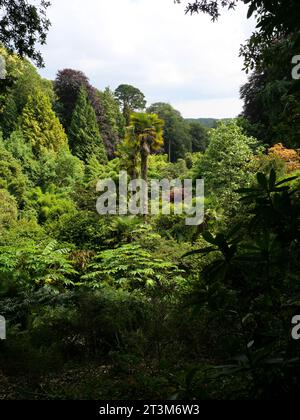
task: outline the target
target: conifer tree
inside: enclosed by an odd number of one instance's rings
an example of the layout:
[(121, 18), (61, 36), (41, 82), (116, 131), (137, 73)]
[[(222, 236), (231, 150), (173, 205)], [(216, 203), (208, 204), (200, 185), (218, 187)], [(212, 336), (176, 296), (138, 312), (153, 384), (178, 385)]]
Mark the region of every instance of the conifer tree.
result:
[(40, 90), (37, 90), (34, 94), (29, 96), (28, 102), (23, 111), (21, 118), (21, 128), (23, 132), (24, 139), (32, 145), (33, 150), (36, 155), (39, 155), (42, 150), (51, 150), (56, 152), (60, 150), (68, 150), (68, 142), (66, 134), (58, 118), (52, 108), (50, 98)]
[(88, 162), (93, 155), (102, 163), (107, 162), (107, 155), (98, 126), (95, 112), (91, 104), (89, 103), (86, 90), (82, 88), (79, 95), (72, 119), (69, 131), (69, 140), (71, 149), (74, 155), (78, 157), (85, 162)]
[(113, 92), (107, 87), (103, 92), (98, 92), (100, 100), (103, 106), (104, 110), (104, 114), (101, 123), (99, 120), (101, 133), (109, 158), (115, 158), (115, 151), (120, 141), (124, 139), (125, 133), (125, 128), (126, 122), (120, 110), (119, 105), (115, 97)]

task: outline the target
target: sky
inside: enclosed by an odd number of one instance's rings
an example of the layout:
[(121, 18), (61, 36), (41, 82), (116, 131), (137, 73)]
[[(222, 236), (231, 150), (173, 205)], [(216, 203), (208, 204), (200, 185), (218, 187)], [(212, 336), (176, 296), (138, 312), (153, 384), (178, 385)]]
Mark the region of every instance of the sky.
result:
[(176, 4), (171, 0), (51, 0), (52, 5), (47, 12), (52, 24), (46, 45), (41, 48), (45, 62), (45, 68), (41, 70), (42, 76), (54, 81), (58, 69), (71, 68), (82, 71), (87, 75), (94, 86), (101, 90), (108, 86), (113, 90), (123, 83), (135, 85), (145, 94), (148, 104), (156, 102), (166, 102), (171, 104), (182, 113), (185, 118), (228, 118), (237, 116), (242, 111), (242, 103), (239, 98), (239, 88), (246, 80), (246, 74), (242, 71), (243, 61), (238, 55), (240, 46), (253, 32), (255, 23), (246, 19), (247, 9), (243, 4), (234, 11), (226, 11), (216, 24), (206, 15), (184, 15), (184, 4)]

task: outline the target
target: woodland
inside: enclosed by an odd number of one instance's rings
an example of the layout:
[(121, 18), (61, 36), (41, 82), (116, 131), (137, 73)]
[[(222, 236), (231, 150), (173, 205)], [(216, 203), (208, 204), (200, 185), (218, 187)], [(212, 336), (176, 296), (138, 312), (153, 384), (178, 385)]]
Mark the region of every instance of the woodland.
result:
[[(205, 120), (187, 120), (171, 105), (164, 102), (149, 104), (143, 92), (136, 85), (121, 84), (116, 90), (96, 88), (81, 70), (58, 69), (55, 81), (43, 79), (38, 72), (44, 63), (38, 45), (44, 45), (51, 26), (46, 14), (51, 6), (47, 1), (0, 0), (0, 54), (5, 60), (6, 74), (0, 81), (0, 315), (6, 319), (6, 340), (0, 340), (0, 400), (261, 400), (296, 399), (300, 391), (300, 342), (292, 336), (293, 318), (300, 314), (300, 78), (292, 78), (292, 58), (300, 53), (300, 4), (298, 0), (228, 0), (170, 1), (170, 7), (182, 7), (182, 13), (209, 14), (216, 25), (221, 13), (242, 1), (248, 8), (248, 17), (256, 17), (257, 29), (240, 49), (249, 81), (240, 89), (245, 108), (237, 118), (219, 121)], [(184, 215), (114, 216), (101, 216), (96, 212), (97, 182), (109, 178), (118, 183), (120, 171), (127, 171), (131, 179), (205, 179), (205, 218), (200, 226), (186, 226)]]

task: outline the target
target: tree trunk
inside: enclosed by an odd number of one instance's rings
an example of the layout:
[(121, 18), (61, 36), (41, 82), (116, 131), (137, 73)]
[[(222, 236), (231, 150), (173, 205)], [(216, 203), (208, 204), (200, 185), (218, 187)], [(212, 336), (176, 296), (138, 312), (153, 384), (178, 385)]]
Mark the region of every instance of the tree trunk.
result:
[(130, 175), (132, 180), (136, 180), (138, 176), (137, 173), (137, 164), (136, 157), (133, 157), (132, 160), (132, 165), (130, 171), (131, 172)]
[[(148, 182), (148, 158), (150, 154), (150, 148), (148, 143), (146, 139), (142, 142), (140, 154), (141, 152), (141, 177), (147, 184)], [(144, 200), (145, 205), (143, 210), (145, 223), (146, 221), (147, 223), (148, 207), (148, 195)]]
[(141, 150), (141, 177), (144, 181), (148, 182), (148, 158), (150, 154), (150, 148), (146, 140), (142, 143)]

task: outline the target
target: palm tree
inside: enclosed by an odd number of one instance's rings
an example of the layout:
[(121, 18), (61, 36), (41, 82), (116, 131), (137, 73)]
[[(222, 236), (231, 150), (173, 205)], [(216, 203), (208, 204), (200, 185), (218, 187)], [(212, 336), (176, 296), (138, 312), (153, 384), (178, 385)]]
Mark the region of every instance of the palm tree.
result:
[(134, 147), (137, 153), (139, 153), (141, 160), (141, 178), (147, 182), (148, 180), (148, 157), (152, 152), (160, 150), (163, 145), (163, 133), (164, 121), (160, 119), (156, 114), (140, 113), (132, 113), (130, 120), (130, 127), (128, 127), (128, 140), (130, 136), (131, 143), (134, 142)]
[(137, 179), (138, 177), (137, 169), (138, 165), (138, 147), (134, 133), (132, 127), (126, 127), (126, 135), (124, 141), (120, 143), (117, 148), (116, 156), (120, 158), (121, 162), (121, 166), (123, 170), (126, 170), (132, 180)]

